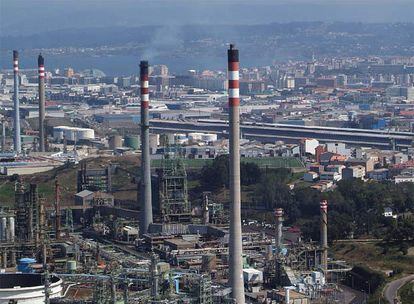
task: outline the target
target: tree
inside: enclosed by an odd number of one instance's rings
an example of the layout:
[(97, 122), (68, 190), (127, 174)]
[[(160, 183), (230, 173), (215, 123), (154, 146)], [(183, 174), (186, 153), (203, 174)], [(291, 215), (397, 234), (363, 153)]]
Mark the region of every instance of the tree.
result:
[[(229, 187), (229, 159), (228, 155), (222, 155), (217, 157), (213, 160), (212, 164), (207, 164), (202, 168), (201, 173), (201, 183), (203, 187), (210, 190), (214, 190), (218, 189), (222, 187)], [(250, 185), (257, 183), (260, 179), (262, 174), (260, 169), (256, 164), (248, 162), (241, 162), (240, 166), (241, 180), (241, 184), (245, 186)]]

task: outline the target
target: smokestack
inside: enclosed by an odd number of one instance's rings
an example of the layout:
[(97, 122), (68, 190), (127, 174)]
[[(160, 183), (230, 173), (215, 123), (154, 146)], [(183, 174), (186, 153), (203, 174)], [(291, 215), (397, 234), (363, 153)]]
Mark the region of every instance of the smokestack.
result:
[(56, 176), (55, 183), (55, 237), (56, 239), (60, 239), (61, 217), (60, 211), (60, 188), (59, 183), (57, 178)]
[(231, 43), (228, 53), (228, 84), (229, 106), (229, 125), (230, 129), (229, 134), (230, 160), (230, 200), (231, 206), (229, 248), (229, 257), (230, 285), (232, 289), (232, 296), (238, 304), (245, 304), (242, 262), (242, 241), (241, 218), (241, 205), (240, 182), (240, 149), (239, 144), (240, 132), (239, 109), (240, 98), (239, 97), (239, 52)]
[(14, 103), (14, 115), (15, 113), (14, 120), (14, 150), (16, 154), (20, 154), (21, 152), (21, 147), (20, 126), (20, 121), (19, 100), (19, 88), (18, 69), (19, 71), (18, 64), (18, 51), (14, 50), (13, 53), (13, 58), (14, 80), (14, 97), (13, 95)]
[(44, 124), (45, 116), (45, 77), (44, 60), (43, 56), (39, 53), (38, 60), (38, 80), (39, 102), (39, 151), (41, 152), (45, 152), (45, 128)]
[(324, 200), (320, 202), (321, 222), (321, 227), (320, 234), (321, 232), (320, 239), (320, 245), (322, 250), (321, 263), (322, 269), (325, 273), (328, 267), (327, 258), (328, 243), (327, 230), (327, 212), (328, 204), (326, 200)]
[(281, 208), (277, 208), (275, 212), (276, 220), (276, 254), (280, 253), (281, 250), (283, 245), (282, 240), (282, 236), (283, 218), (283, 209)]
[(5, 152), (6, 150), (6, 120), (3, 120), (2, 123), (2, 152)]
[(141, 226), (140, 231), (142, 235), (148, 232), (149, 225), (153, 222), (152, 206), (151, 185), (150, 159), (149, 144), (149, 82), (148, 71), (149, 69), (147, 61), (140, 61), (140, 79), (141, 113), (141, 189), (141, 201), (144, 205), (142, 213), (142, 218), (140, 222)]

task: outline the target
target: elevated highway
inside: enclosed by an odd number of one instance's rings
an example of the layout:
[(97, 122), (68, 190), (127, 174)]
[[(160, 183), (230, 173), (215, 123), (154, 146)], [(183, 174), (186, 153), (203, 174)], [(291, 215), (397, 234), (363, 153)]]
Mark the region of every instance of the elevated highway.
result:
[[(353, 146), (357, 146), (372, 147), (384, 149), (391, 149), (394, 145), (397, 150), (413, 146), (414, 133), (408, 132), (386, 131), (380, 130), (355, 129), (312, 126), (303, 126), (280, 124), (242, 123), (240, 127), (243, 137), (258, 140), (264, 142), (273, 142), (280, 140), (290, 143), (297, 143), (300, 139), (307, 138), (313, 138), (318, 140), (323, 143), (330, 142), (343, 142)], [(156, 133), (178, 133), (201, 132), (215, 133), (221, 136), (227, 137), (228, 133), (228, 125), (226, 121), (210, 120), (184, 121), (152, 119), (150, 123), (152, 131)]]

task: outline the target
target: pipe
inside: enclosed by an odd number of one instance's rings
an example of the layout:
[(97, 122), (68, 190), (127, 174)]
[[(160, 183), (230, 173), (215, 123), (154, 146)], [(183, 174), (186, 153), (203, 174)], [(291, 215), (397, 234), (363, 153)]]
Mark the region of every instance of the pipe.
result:
[(242, 243), (241, 216), (241, 201), (240, 178), (240, 151), (239, 140), (240, 136), (239, 105), (240, 101), (239, 94), (239, 52), (231, 43), (228, 53), (228, 84), (229, 106), (229, 119), (230, 129), (229, 133), (230, 159), (230, 202), (231, 206), (230, 215), (229, 259), (229, 267), (230, 273), (229, 282), (232, 289), (232, 298), (239, 304), (244, 304), (245, 300), (243, 276)]
[(45, 128), (44, 124), (45, 116), (45, 75), (44, 60), (43, 56), (39, 53), (38, 60), (38, 80), (39, 102), (39, 151), (41, 152), (45, 152)]
[(276, 220), (276, 254), (280, 253), (281, 250), (283, 246), (283, 234), (282, 230), (283, 224), (283, 209), (281, 208), (277, 208), (275, 212)]
[(20, 154), (21, 152), (21, 145), (20, 124), (20, 120), (19, 97), (19, 78), (18, 73), (19, 69), (18, 64), (18, 51), (14, 49), (13, 54), (13, 58), (14, 80), (14, 93), (13, 97), (14, 101), (14, 150), (16, 154)]
[(147, 61), (140, 61), (140, 76), (141, 116), (141, 190), (141, 201), (143, 204), (142, 218), (140, 222), (140, 231), (141, 235), (148, 233), (149, 225), (153, 222), (152, 203), (150, 162), (149, 139), (149, 80), (148, 73), (149, 67)]
[(328, 269), (327, 256), (328, 245), (327, 226), (327, 212), (328, 204), (326, 200), (324, 200), (320, 202), (321, 221), (320, 240), (320, 245), (322, 250), (321, 263), (321, 267), (325, 274), (326, 276), (327, 267)]

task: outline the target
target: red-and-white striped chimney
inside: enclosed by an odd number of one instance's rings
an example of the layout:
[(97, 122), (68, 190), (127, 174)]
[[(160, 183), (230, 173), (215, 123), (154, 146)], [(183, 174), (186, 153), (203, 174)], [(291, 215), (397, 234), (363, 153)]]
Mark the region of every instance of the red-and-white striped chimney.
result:
[(13, 54), (13, 60), (14, 82), (14, 93), (13, 97), (14, 103), (14, 150), (16, 154), (20, 154), (21, 152), (21, 145), (20, 124), (20, 112), (19, 107), (20, 109), (19, 100), (19, 78), (18, 74), (19, 70), (19, 58), (18, 51), (14, 49)]
[(38, 86), (39, 100), (39, 151), (41, 152), (45, 152), (45, 126), (44, 122), (45, 118), (45, 73), (44, 60), (43, 56), (39, 53), (38, 60), (38, 82), (39, 88)]
[(143, 204), (142, 215), (140, 223), (140, 231), (141, 235), (148, 232), (149, 225), (153, 222), (152, 205), (151, 180), (150, 164), (149, 137), (149, 66), (147, 61), (140, 61), (140, 86), (141, 108), (141, 180), (141, 203)]
[(232, 298), (239, 304), (244, 304), (245, 300), (243, 276), (242, 232), (241, 227), (241, 210), (240, 175), (240, 145), (239, 141), (240, 135), (240, 127), (239, 106), (240, 102), (239, 91), (239, 51), (231, 44), (228, 50), (228, 84), (229, 106), (229, 140), (230, 180), (230, 202), (231, 206), (230, 215), (229, 257), (229, 284), (232, 289)]

